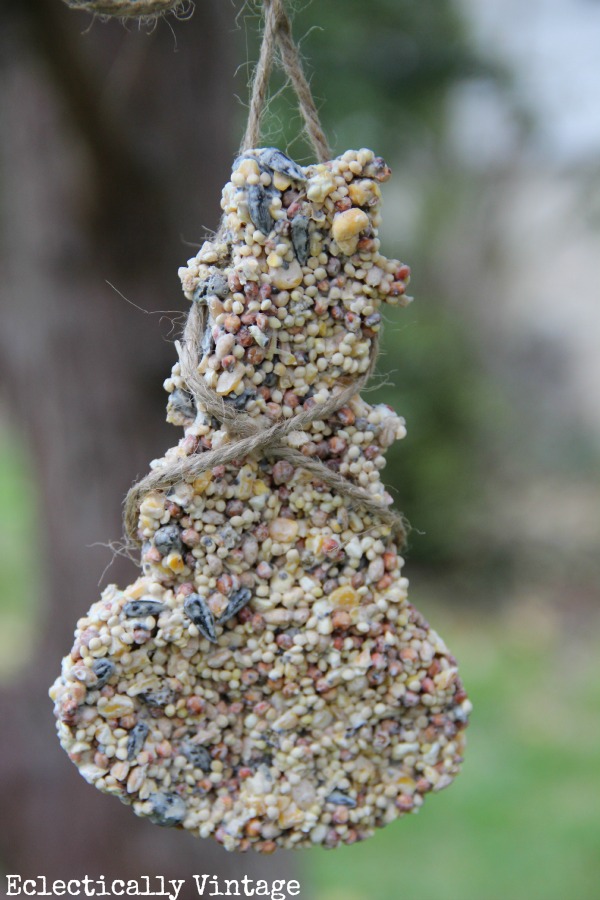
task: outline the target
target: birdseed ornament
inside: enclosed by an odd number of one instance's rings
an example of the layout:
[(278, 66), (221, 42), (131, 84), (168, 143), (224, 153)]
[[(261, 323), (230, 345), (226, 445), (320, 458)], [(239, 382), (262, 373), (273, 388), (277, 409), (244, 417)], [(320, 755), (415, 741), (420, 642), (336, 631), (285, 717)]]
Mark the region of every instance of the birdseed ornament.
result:
[(123, 590), (111, 584), (78, 624), (74, 644), (51, 691), (61, 744), (86, 780), (159, 825), (178, 827), (237, 851), (352, 844), (422, 804), (426, 795), (448, 786), (459, 771), (470, 706), (451, 653), (408, 600), (401, 553), (403, 529), (380, 478), (386, 449), (405, 434), (404, 420), (385, 404), (370, 405), (358, 394), (373, 368), (381, 325), (381, 304), (406, 306), (409, 268), (379, 253), (380, 185), (391, 175), (388, 166), (370, 150), (350, 151), (328, 162), (302, 167), (274, 147), (244, 151), (223, 191), (221, 229), (179, 273), (191, 310), (172, 375), (166, 380), (168, 420), (184, 434), (128, 496), (128, 528), (141, 544), (142, 576)]

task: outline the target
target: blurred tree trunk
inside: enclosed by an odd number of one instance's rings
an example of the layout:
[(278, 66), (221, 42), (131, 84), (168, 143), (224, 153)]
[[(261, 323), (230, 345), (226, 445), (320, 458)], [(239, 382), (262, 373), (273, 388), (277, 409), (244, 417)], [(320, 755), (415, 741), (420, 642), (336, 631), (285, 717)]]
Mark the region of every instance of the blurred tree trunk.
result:
[[(132, 877), (155, 873), (189, 880), (192, 872), (266, 874), (273, 861), (225, 854), (212, 842), (201, 843), (135, 818), (129, 810), (85, 784), (58, 745), (47, 691), (71, 645), (75, 622), (99, 596), (98, 580), (110, 553), (90, 545), (121, 537), (120, 501), (131, 482), (177, 437), (165, 423), (161, 383), (175, 357), (163, 319), (137, 311), (106, 284), (108, 280), (130, 300), (149, 311), (184, 309), (176, 269), (191, 254), (181, 239), (202, 242), (201, 225), (217, 226), (221, 185), (228, 172), (232, 150), (233, 4), (215, 0), (201, 0), (190, 23), (159, 23), (152, 33), (116, 23), (89, 25), (89, 18), (69, 11), (59, 0), (0, 4), (0, 174), (1, 374), (13, 414), (29, 443), (41, 496), (36, 533), (31, 535), (29, 558), (43, 557), (43, 592), (31, 647), (22, 648), (30, 662), (0, 695), (0, 867), (8, 872), (64, 878), (98, 874)], [(119, 557), (108, 578), (124, 586), (138, 574), (131, 564)], [(278, 872), (288, 865), (280, 855), (275, 862)]]

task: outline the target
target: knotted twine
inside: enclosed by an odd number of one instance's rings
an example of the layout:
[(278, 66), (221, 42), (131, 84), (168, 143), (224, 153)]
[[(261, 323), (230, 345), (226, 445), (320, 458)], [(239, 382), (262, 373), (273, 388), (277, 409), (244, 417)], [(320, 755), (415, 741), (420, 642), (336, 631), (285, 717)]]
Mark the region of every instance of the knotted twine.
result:
[[(325, 420), (333, 416), (362, 390), (375, 369), (379, 348), (378, 336), (372, 336), (369, 364), (364, 373), (324, 401), (268, 428), (249, 415), (235, 410), (207, 384), (199, 373), (200, 351), (207, 323), (207, 308), (200, 300), (192, 304), (178, 349), (182, 376), (198, 408), (202, 407), (225, 428), (231, 442), (214, 450), (202, 452), (159, 466), (131, 487), (124, 501), (124, 523), (126, 538), (139, 545), (137, 526), (140, 504), (148, 492), (168, 490), (182, 481), (188, 481), (217, 466), (240, 461), (253, 454), (284, 460), (310, 474), (348, 501), (348, 505), (359, 508), (390, 528), (396, 541), (402, 546), (407, 534), (403, 517), (318, 459), (313, 459), (287, 445), (284, 440), (294, 432), (301, 432), (315, 420)], [(275, 59), (288, 77), (297, 97), (307, 136), (319, 162), (330, 160), (330, 151), (303, 67), (298, 47), (292, 37), (291, 24), (282, 0), (264, 0), (264, 26), (260, 54), (254, 74), (247, 126), (241, 147), (241, 152), (257, 147), (260, 141), (262, 116), (267, 102), (270, 77)]]

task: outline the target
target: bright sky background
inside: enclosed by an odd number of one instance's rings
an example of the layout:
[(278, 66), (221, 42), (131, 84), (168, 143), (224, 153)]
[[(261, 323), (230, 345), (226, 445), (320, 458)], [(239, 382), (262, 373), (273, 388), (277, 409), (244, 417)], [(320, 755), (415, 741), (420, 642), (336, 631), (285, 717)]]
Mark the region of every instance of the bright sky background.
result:
[[(460, 0), (473, 24), (474, 32), (485, 54), (505, 62), (516, 76), (515, 87), (523, 103), (535, 115), (537, 127), (529, 149), (534, 158), (565, 165), (600, 161), (600, 0)], [(514, 142), (516, 134), (507, 111), (482, 85), (461, 91), (452, 112), (458, 117), (455, 126), (455, 142), (473, 162), (493, 162), (502, 158)]]

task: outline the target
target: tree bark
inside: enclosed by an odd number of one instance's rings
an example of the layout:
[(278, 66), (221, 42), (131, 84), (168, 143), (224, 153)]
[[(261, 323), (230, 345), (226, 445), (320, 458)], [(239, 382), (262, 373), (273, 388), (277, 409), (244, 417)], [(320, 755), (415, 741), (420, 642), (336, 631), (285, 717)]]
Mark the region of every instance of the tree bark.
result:
[[(0, 865), (6, 872), (64, 878), (101, 874), (123, 878), (157, 874), (191, 880), (192, 872), (270, 877), (288, 874), (288, 857), (271, 860), (227, 854), (213, 842), (202, 842), (149, 824), (84, 782), (59, 747), (47, 692), (71, 643), (75, 622), (99, 596), (98, 581), (110, 553), (91, 545), (121, 536), (120, 500), (134, 479), (177, 438), (173, 428), (164, 424), (163, 382), (175, 357), (167, 319), (141, 312), (123, 300), (106, 282), (150, 313), (186, 307), (178, 285), (177, 268), (191, 253), (181, 239), (202, 242), (201, 225), (217, 226), (220, 192), (232, 155), (233, 4), (215, 0), (199, 2), (192, 21), (170, 28), (163, 21), (150, 33), (115, 23), (87, 28), (88, 18), (69, 11), (57, 0), (31, 0), (0, 6), (1, 221), (0, 258), (2, 319), (0, 372), (16, 422), (26, 436), (34, 463), (40, 499), (37, 529), (26, 552), (30, 559), (44, 557), (44, 579), (32, 646), (23, 648), (24, 667), (0, 695), (0, 792), (1, 798)], [(131, 563), (118, 556), (107, 579), (125, 586), (137, 573)]]

